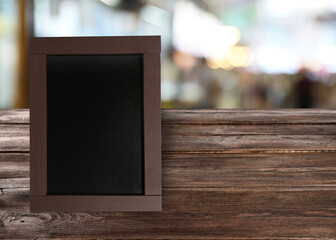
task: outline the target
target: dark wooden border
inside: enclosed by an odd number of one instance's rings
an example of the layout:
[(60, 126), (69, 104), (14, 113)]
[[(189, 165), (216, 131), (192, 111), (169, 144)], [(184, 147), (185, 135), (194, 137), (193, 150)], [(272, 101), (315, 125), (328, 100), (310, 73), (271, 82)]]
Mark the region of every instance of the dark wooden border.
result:
[(144, 54), (143, 58), (144, 70), (144, 104), (143, 102), (144, 110), (144, 144), (145, 166), (145, 195), (161, 195), (161, 181), (157, 180), (161, 178), (161, 161), (157, 161), (157, 159), (161, 159), (161, 111), (155, 110), (161, 108), (161, 97), (159, 89), (160, 89), (160, 81), (154, 79), (160, 79), (160, 54)]
[(30, 90), (30, 122), (33, 124), (30, 124), (30, 195), (46, 195), (46, 152), (47, 148), (46, 141), (46, 133), (47, 129), (46, 122), (46, 113), (47, 115), (46, 106), (46, 55), (29, 55), (29, 68)]
[[(161, 40), (160, 36), (136, 36), (132, 37), (76, 37), (54, 38), (30, 38), (29, 65), (30, 91), (30, 145), (31, 153), (30, 178), (31, 212), (53, 211), (161, 211), (161, 114), (160, 107), (161, 103), (160, 96), (160, 56)], [(73, 55), (75, 54), (143, 54), (143, 81), (144, 131), (144, 195), (110, 196), (50, 196), (46, 195), (46, 169), (47, 159), (46, 148), (47, 125), (46, 116), (47, 111), (46, 72), (46, 55)]]
[(30, 41), (29, 54), (57, 55), (64, 54), (134, 54), (155, 53), (159, 54), (161, 51), (161, 45), (160, 36), (132, 36), (130, 37), (61, 37), (32, 38)]
[(75, 195), (71, 196), (30, 196), (30, 212), (46, 212), (50, 211), (59, 212), (94, 212), (117, 211), (123, 212), (136, 211), (161, 211), (161, 196), (88, 196), (79, 196)]

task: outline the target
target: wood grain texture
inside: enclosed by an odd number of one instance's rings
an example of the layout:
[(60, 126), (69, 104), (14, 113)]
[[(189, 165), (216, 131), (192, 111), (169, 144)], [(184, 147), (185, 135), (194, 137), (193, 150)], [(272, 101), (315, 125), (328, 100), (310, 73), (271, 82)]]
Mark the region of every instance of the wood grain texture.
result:
[[(295, 153), (293, 154), (211, 154), (210, 156), (207, 154), (164, 154), (162, 159), (163, 165), (163, 188), (179, 188), (183, 189), (194, 188), (216, 188), (219, 190), (263, 190), (267, 191), (274, 190), (296, 190), (321, 189), (336, 190), (336, 168), (335, 153)], [(0, 153), (0, 187), (4, 187), (17, 186), (19, 180), (24, 185), (18, 185), (18, 187), (27, 187), (27, 183), (29, 179), (29, 154), (20, 154)]]
[(230, 192), (186, 190), (182, 191), (174, 190), (163, 190), (163, 211), (156, 213), (51, 213), (36, 214), (29, 213), (28, 194), (28, 189), (4, 189), (2, 197), (2, 205), (8, 212), (2, 219), (4, 229), (1, 233), (3, 238), (34, 238), (38, 237), (63, 238), (67, 237), (76, 238), (92, 238), (155, 239), (159, 238), (170, 239), (198, 239), (255, 238), (293, 238), (297, 237), (318, 238), (331, 238), (335, 236), (336, 212), (334, 204), (336, 200), (336, 191), (312, 191), (296, 192), (288, 191), (274, 192), (246, 191)]
[(170, 109), (162, 112), (163, 124), (193, 124), (208, 125), (213, 124), (217, 125), (224, 124), (244, 124), (248, 125), (253, 124), (272, 124), (276, 123), (287, 124), (301, 124), (305, 123), (316, 124), (336, 124), (336, 111), (331, 109), (288, 109), (266, 110), (235, 110), (231, 109), (229, 110), (221, 109), (217, 110), (209, 109), (202, 109), (198, 110), (194, 109)]
[(309, 137), (302, 135), (246, 135), (224, 136), (215, 136), (211, 137), (207, 136), (186, 136), (177, 135), (166, 137), (166, 141), (162, 145), (162, 152), (187, 152), (202, 153), (207, 152), (211, 153), (230, 152), (240, 152), (244, 153), (247, 152), (273, 150), (319, 150), (332, 151), (336, 150), (336, 135), (309, 135)]
[[(232, 151), (239, 150), (243, 152), (260, 150), (329, 150), (336, 150), (335, 138), (336, 134), (336, 124), (281, 124), (269, 125), (265, 124), (259, 125), (185, 125), (181, 126), (179, 125), (164, 124), (162, 127), (162, 137), (168, 140), (163, 143), (163, 151), (184, 151), (188, 152), (192, 151), (196, 148), (200, 151)], [(29, 126), (21, 124), (0, 124), (0, 151), (29, 151)], [(189, 144), (191, 140), (194, 144)], [(193, 140), (197, 137), (197, 141)]]
[(8, 151), (9, 152), (29, 152), (29, 125), (17, 124), (0, 124), (0, 152)]
[(248, 125), (236, 124), (214, 125), (185, 124), (183, 125), (166, 124), (162, 126), (163, 130), (164, 137), (175, 136), (205, 136), (209, 137), (220, 136), (247, 135), (314, 135), (336, 135), (336, 125), (332, 124), (299, 124), (299, 128), (297, 124), (263, 124), (253, 125), (255, 124)]
[(216, 188), (219, 190), (262, 190), (266, 191), (275, 190), (296, 190), (319, 189), (331, 189), (336, 190), (336, 153), (295, 153), (291, 154), (163, 154), (163, 186), (166, 188)]
[[(74, 239), (84, 238), (89, 239), (226, 239), (336, 239), (336, 171), (335, 110), (271, 110), (272, 114), (267, 111), (212, 110), (180, 110), (162, 110), (162, 143), (164, 147), (162, 155), (162, 212), (132, 213), (29, 213), (29, 153), (17, 151), (4, 151), (0, 143), (0, 239), (41, 239), (45, 238)], [(27, 136), (27, 126), (6, 120), (9, 128), (0, 127), (1, 134), (14, 139), (8, 147), (13, 149), (20, 142), (18, 136)], [(212, 123), (208, 118), (212, 111), (215, 115), (222, 111), (222, 121), (219, 114)], [(184, 114), (192, 114), (193, 118), (180, 118)], [(202, 123), (202, 117), (209, 122)], [(193, 144), (199, 144), (200, 151)], [(213, 152), (218, 147), (220, 153)], [(249, 123), (249, 112), (251, 112), (251, 120)], [(10, 115), (12, 110), (5, 110)], [(286, 111), (289, 116), (286, 120)]]
[(29, 178), (29, 153), (1, 153), (0, 151), (0, 179), (22, 178)]
[(0, 114), (0, 124), (29, 124), (29, 110), (27, 109), (1, 109)]

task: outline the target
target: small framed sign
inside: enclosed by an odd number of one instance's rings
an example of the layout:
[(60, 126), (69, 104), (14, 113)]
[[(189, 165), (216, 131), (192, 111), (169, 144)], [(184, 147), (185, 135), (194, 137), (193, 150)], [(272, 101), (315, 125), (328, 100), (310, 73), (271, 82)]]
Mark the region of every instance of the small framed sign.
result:
[(82, 37), (34, 38), (30, 39), (29, 56), (30, 99), (30, 208), (32, 212), (63, 211), (67, 212), (118, 211), (161, 211), (161, 123), (160, 100), (160, 36), (133, 36), (131, 37)]

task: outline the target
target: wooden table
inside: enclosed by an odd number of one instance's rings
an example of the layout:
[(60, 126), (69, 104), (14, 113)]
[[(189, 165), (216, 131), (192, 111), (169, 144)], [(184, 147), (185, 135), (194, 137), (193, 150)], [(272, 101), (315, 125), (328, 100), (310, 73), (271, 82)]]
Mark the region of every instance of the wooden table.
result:
[(67, 238), (123, 238), (140, 239), (155, 238), (178, 239), (267, 239), (271, 238), (284, 239), (306, 239), (336, 238), (336, 110), (162, 110), (163, 212), (141, 213), (50, 213), (34, 214), (29, 212), (29, 110), (0, 110), (0, 239)]

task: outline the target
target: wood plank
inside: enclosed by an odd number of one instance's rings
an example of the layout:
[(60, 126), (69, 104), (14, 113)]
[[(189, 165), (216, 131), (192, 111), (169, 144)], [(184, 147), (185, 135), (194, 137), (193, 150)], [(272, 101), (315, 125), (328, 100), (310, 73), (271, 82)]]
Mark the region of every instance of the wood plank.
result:
[(23, 152), (28, 152), (29, 150), (29, 125), (7, 124), (0, 124), (0, 152), (6, 151), (11, 152), (16, 152), (14, 151)]
[(302, 135), (247, 135), (213, 136), (187, 136), (175, 135), (173, 136), (165, 136), (163, 140), (162, 147), (162, 152), (181, 152), (179, 153), (187, 152), (202, 153), (206, 152), (211, 153), (228, 153), (232, 152), (243, 153), (257, 151), (288, 150), (325, 150), (336, 151), (336, 135), (308, 135), (310, 136)]
[(1, 138), (8, 137), (28, 137), (29, 139), (29, 125), (27, 124), (0, 124), (0, 136)]
[[(288, 109), (266, 110), (240, 110), (230, 109), (226, 110), (204, 109), (162, 109), (162, 122), (165, 124), (241, 124), (273, 124), (277, 123), (302, 124), (336, 124), (336, 110), (330, 109)], [(0, 124), (7, 123), (22, 123), (29, 124), (29, 109), (0, 109)]]
[(0, 165), (3, 162), (29, 162), (29, 158), (30, 154), (28, 153), (0, 153)]
[(30, 179), (25, 177), (19, 177), (17, 178), (0, 178), (0, 189), (5, 189), (22, 188), (29, 188), (30, 184)]
[(29, 109), (0, 109), (0, 124), (29, 124)]
[[(163, 169), (163, 188), (217, 188), (219, 192), (223, 189), (227, 191), (248, 190), (263, 190), (267, 191), (274, 190), (286, 190), (290, 191), (295, 190), (336, 190), (336, 153), (296, 153), (292, 154), (164, 154), (162, 159)], [(21, 187), (25, 187), (29, 177), (29, 154), (22, 154), (0, 153), (0, 188), (11, 186)], [(23, 185), (20, 185), (19, 179), (21, 179)]]
[[(336, 217), (336, 209), (334, 204), (336, 200), (336, 190), (332, 190), (296, 191), (273, 191), (269, 192), (259, 191), (218, 191), (210, 189), (202, 190), (198, 190), (192, 189), (188, 190), (182, 189), (164, 189), (163, 194), (163, 213), (154, 214), (161, 217), (168, 213), (182, 212), (191, 213), (227, 213), (231, 216), (237, 216), (244, 212), (249, 212), (252, 214), (260, 214), (266, 212), (270, 215), (279, 214), (283, 214), (287, 216), (314, 216), (319, 215), (327, 217)], [(1, 198), (3, 207), (7, 207), (12, 208), (13, 212), (24, 212), (29, 209), (29, 188), (19, 188), (11, 189), (3, 188)], [(110, 215), (122, 215), (122, 213), (115, 213), (111, 212)], [(317, 212), (318, 207), (320, 209), (319, 213), (313, 211), (314, 208)], [(150, 213), (141, 213), (145, 216)], [(95, 215), (101, 215), (98, 213), (91, 213)]]
[(306, 153), (302, 154), (201, 154), (163, 154), (163, 186), (167, 188), (216, 188), (235, 191), (240, 190), (289, 190), (328, 189), (332, 189), (336, 190), (336, 153)]
[(5, 188), (24, 188), (29, 187), (29, 153), (0, 153), (0, 189)]
[(258, 154), (170, 154), (168, 153), (163, 155), (163, 168), (172, 167), (183, 169), (189, 169), (198, 168), (202, 169), (205, 167), (211, 167), (213, 168), (208, 170), (224, 169), (238, 170), (241, 169), (260, 169), (261, 172), (263, 168), (274, 169), (279, 169), (279, 173), (283, 169), (291, 168), (295, 169), (318, 168), (327, 168), (325, 169), (336, 167), (336, 153), (329, 153), (299, 153), (277, 154), (266, 154), (262, 153)]
[(330, 109), (292, 109), (260, 110), (254, 110), (244, 109), (240, 110), (232, 109), (162, 109), (162, 124), (208, 124), (206, 125), (214, 124), (273, 124), (277, 123), (286, 124), (336, 124), (336, 110)]
[(21, 178), (25, 178), (29, 177), (29, 161), (22, 162), (16, 161), (18, 162), (12, 161), (1, 161), (0, 164), (0, 179)]
[[(242, 152), (260, 150), (319, 150), (323, 149), (328, 150), (336, 150), (336, 125), (303, 125), (305, 127), (293, 125), (263, 125), (259, 128), (254, 125), (203, 125), (199, 126), (191, 125), (186, 125), (181, 128), (174, 125), (164, 125), (162, 133), (162, 145), (164, 151), (184, 151), (188, 152), (193, 151), (220, 151), (237, 150)], [(29, 126), (16, 124), (10, 125), (0, 124), (0, 152), (29, 152)]]
[(216, 136), (244, 135), (336, 135), (336, 124), (276, 124), (244, 125), (198, 125), (186, 124), (182, 126), (173, 124), (166, 124), (162, 126), (162, 137), (164, 138), (170, 136), (207, 136), (211, 137)]
[(256, 238), (288, 238), (300, 236), (310, 238), (331, 238), (336, 237), (336, 209), (334, 204), (336, 200), (336, 191), (274, 192), (263, 192), (255, 191), (237, 192), (197, 191), (187, 191), (167, 190), (163, 191), (163, 211), (154, 213), (49, 213), (37, 214), (29, 213), (28, 196), (28, 189), (4, 189), (1, 197), (1, 209), (7, 209), (0, 213), (3, 231), (0, 231), (0, 238), (12, 239), (17, 238), (50, 238), (54, 238), (70, 236), (74, 238), (86, 237), (97, 238), (131, 238), (135, 239), (174, 238), (181, 239), (248, 238), (252, 236)]

